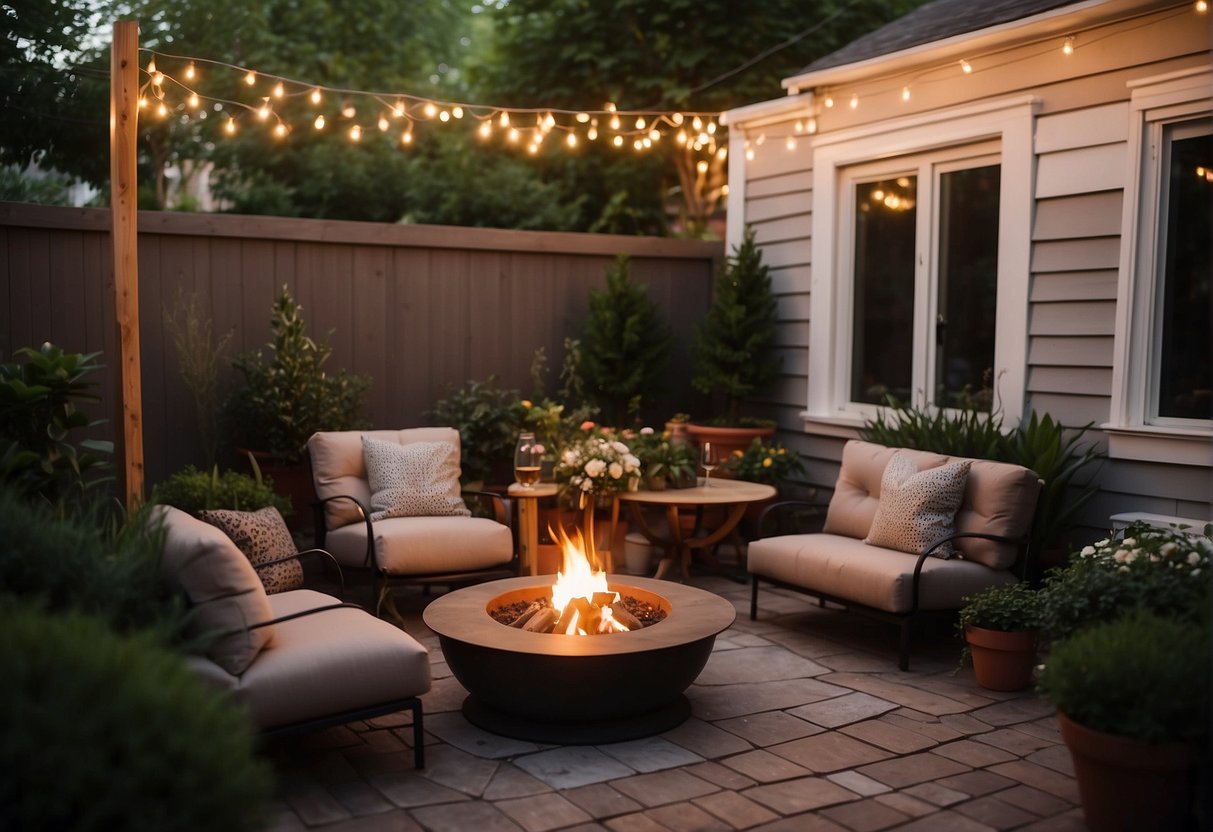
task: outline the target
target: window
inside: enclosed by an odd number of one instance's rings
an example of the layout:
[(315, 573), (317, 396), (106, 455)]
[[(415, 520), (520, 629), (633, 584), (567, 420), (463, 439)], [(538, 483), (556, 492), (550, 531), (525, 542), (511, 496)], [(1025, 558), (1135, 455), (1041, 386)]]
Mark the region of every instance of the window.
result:
[(1021, 97), (887, 122), (859, 131), (819, 137), (814, 147), (813, 245), (808, 407), (804, 415), (812, 432), (854, 428), (889, 396), (912, 404), (953, 407), (967, 401), (989, 409), (992, 400), (981, 391), (991, 389), (1008, 424), (1016, 423), (1023, 409), (1026, 358), (1027, 284), (1031, 206), (1031, 97)]
[(1116, 457), (1210, 466), (1209, 439), (1213, 434), (1213, 381), (1211, 332), (1210, 257), (1209, 229), (1213, 223), (1213, 127), (1209, 70), (1195, 70), (1131, 83), (1129, 158), (1137, 163), (1126, 187), (1119, 286), (1111, 419), (1104, 429), (1109, 433), (1109, 453)]

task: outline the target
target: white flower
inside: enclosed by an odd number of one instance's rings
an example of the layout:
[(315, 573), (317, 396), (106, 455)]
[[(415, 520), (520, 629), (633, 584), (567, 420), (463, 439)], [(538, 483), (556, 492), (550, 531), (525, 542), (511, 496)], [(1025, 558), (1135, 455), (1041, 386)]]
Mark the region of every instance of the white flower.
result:
[(572, 448), (563, 452), (562, 459), (563, 464), (570, 466), (574, 465), (577, 460), (577, 453)]
[(638, 432), (642, 435), (651, 435), (655, 432), (653, 428), (645, 426)]
[(532, 451), (536, 454), (542, 454), (546, 452), (545, 446), (536, 442), (532, 447)]
[(1160, 546), (1159, 553), (1163, 556), (1169, 556), (1176, 552), (1179, 548), (1178, 544), (1173, 541), (1169, 541)]
[(594, 485), (593, 481), (588, 478), (583, 478), (580, 483), (580, 489), (585, 492), (591, 491), (593, 489)]
[(1119, 572), (1128, 572), (1130, 571), (1128, 566), (1120, 566), (1118, 569)]
[(630, 473), (639, 470), (640, 466), (640, 462), (637, 457), (629, 453), (624, 456), (623, 464), (626, 471)]
[(1095, 547), (1087, 545), (1080, 552), (1080, 556), (1085, 557), (1089, 557), (1095, 554)]
[(1119, 563), (1124, 563), (1128, 556), (1128, 552), (1123, 549), (1118, 549), (1113, 555), (1113, 560)]
[(1122, 542), (1122, 546), (1127, 547), (1135, 546), (1137, 544), (1137, 540), (1134, 538), (1125, 538)]
[(1187, 558), (1187, 562), (1189, 565), (1196, 566), (1200, 562), (1201, 558), (1197, 552), (1193, 551), (1188, 554)]
[(1191, 576), (1194, 577), (1198, 577), (1201, 573), (1201, 571), (1198, 567), (1197, 569), (1193, 569), (1191, 572)]
[(584, 470), (587, 476), (593, 478), (600, 476), (607, 467), (607, 463), (600, 459), (592, 459), (585, 464)]
[(622, 464), (618, 462), (611, 462), (608, 467), (608, 473), (612, 479), (619, 479), (622, 475), (624, 471)]
[(1108, 545), (1110, 540), (1106, 538), (1095, 543), (1094, 546), (1100, 548), (1104, 547)]
[(614, 441), (610, 447), (615, 451), (620, 454), (625, 454), (629, 452), (629, 449), (627, 445), (620, 441)]

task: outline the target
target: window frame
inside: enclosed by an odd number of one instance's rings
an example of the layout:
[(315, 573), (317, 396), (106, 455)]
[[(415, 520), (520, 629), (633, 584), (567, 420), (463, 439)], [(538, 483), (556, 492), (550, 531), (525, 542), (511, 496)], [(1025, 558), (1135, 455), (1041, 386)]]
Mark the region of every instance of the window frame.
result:
[[(850, 186), (854, 173), (903, 156), (903, 168), (919, 164), (913, 158), (954, 148), (958, 158), (991, 142), (998, 142), (997, 162), (1001, 165), (997, 307), (999, 311), (995, 343), (995, 406), (1009, 429), (1022, 419), (1026, 392), (1031, 235), (1035, 170), (1032, 135), (1037, 99), (1031, 95), (1020, 95), (880, 122), (815, 138), (813, 152), (812, 279), (810, 301), (809, 372), (806, 410), (801, 415), (809, 432), (851, 436), (871, 407), (849, 403), (850, 347), (853, 277), (851, 269), (853, 230), (843, 226), (852, 223), (853, 194)], [(918, 263), (919, 270), (933, 265), (934, 251), (928, 248), (927, 263)], [(916, 279), (916, 293), (936, 283)], [(989, 155), (988, 150), (971, 154), (976, 158)], [(937, 233), (932, 216), (930, 234)], [(928, 357), (915, 357), (916, 365)]]
[[(1121, 230), (1121, 256), (1119, 265), (1110, 420), (1101, 427), (1108, 436), (1109, 457), (1213, 467), (1213, 455), (1208, 452), (1213, 434), (1213, 420), (1206, 425), (1154, 418), (1153, 397), (1157, 382), (1154, 366), (1158, 350), (1157, 303), (1161, 273), (1160, 223), (1163, 211), (1160, 199), (1165, 190), (1161, 142), (1167, 126), (1213, 116), (1213, 73), (1204, 67), (1131, 81), (1127, 159), (1130, 169), (1125, 188)], [(1196, 449), (1203, 444), (1204, 454)]]

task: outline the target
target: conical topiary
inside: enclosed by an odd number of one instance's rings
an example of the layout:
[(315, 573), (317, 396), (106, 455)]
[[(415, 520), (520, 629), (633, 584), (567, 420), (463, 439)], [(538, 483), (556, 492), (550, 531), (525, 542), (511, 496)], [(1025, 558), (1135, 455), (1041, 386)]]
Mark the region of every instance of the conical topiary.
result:
[(768, 388), (780, 374), (781, 359), (772, 355), (776, 337), (777, 303), (772, 291), (768, 267), (762, 263), (762, 253), (755, 244), (753, 230), (747, 227), (742, 243), (726, 261), (717, 276), (712, 304), (705, 319), (694, 333), (694, 354), (697, 368), (691, 382), (696, 389), (709, 394), (723, 394), (727, 402), (725, 417), (727, 427), (739, 424), (741, 401)]

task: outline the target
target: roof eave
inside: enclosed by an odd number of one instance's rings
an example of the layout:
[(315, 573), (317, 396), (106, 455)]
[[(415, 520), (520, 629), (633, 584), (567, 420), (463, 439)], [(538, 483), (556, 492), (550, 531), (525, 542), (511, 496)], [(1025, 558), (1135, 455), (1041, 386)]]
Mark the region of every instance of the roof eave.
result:
[(792, 76), (783, 80), (780, 85), (794, 94), (798, 91), (855, 82), (874, 75), (888, 76), (920, 67), (925, 63), (939, 63), (1038, 40), (1045, 37), (1062, 35), (1103, 23), (1129, 17), (1159, 8), (1177, 5), (1173, 0), (1088, 0), (1083, 2), (984, 29), (966, 33), (865, 60)]

